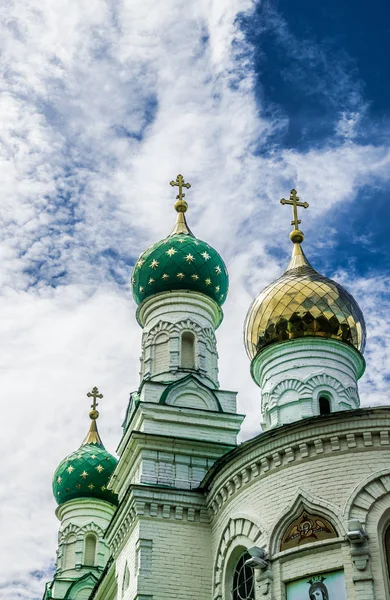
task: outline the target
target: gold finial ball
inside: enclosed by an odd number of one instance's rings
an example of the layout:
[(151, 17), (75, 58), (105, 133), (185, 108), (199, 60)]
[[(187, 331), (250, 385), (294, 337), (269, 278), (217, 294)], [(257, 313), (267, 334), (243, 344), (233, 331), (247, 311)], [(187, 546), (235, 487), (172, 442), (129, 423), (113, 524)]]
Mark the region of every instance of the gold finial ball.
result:
[(90, 411), (89, 416), (92, 420), (96, 420), (99, 416), (99, 412), (95, 409), (94, 409)]
[(290, 240), (294, 243), (302, 243), (304, 239), (304, 235), (302, 231), (297, 229), (294, 229), (290, 234)]
[(175, 210), (179, 213), (184, 213), (187, 211), (188, 207), (188, 205), (186, 201), (184, 200), (178, 200), (175, 204), (174, 206)]

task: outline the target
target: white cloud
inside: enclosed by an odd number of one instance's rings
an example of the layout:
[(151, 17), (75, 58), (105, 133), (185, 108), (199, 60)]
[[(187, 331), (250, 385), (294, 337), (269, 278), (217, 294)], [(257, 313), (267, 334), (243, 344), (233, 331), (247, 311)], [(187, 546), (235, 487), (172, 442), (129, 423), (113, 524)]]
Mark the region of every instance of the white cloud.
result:
[[(137, 387), (140, 335), (128, 286), (130, 259), (170, 231), (174, 219), (172, 191), (167, 183), (181, 171), (191, 183), (189, 221), (195, 234), (213, 243), (225, 259), (231, 274), (231, 288), (223, 324), (218, 332), (221, 384), (228, 389), (239, 389), (239, 411), (248, 413), (243, 435), (252, 435), (259, 430), (260, 392), (251, 381), (241, 333), (245, 314), (255, 293), (278, 275), (288, 260), (276, 261), (269, 249), (278, 245), (290, 252), (287, 234), (289, 216), (277, 202), (294, 184), (312, 206), (305, 218), (309, 254), (325, 240), (315, 223), (340, 199), (353, 203), (361, 185), (388, 178), (389, 148), (360, 145), (351, 139), (304, 152), (274, 150), (258, 156), (253, 148), (266, 148), (269, 137), (280, 125), (280, 120), (266, 118), (255, 100), (251, 51), (236, 23), (237, 12), (251, 9), (251, 2), (202, 1), (184, 4), (179, 0), (118, 2), (97, 0), (82, 4), (74, 0), (40, 1), (27, 0), (1, 7), (0, 49), (6, 58), (0, 70), (3, 91), (0, 101), (0, 167), (1, 177), (0, 230), (0, 322), (3, 411), (0, 440), (2, 463), (1, 503), (3, 509), (1, 530), (7, 553), (1, 563), (0, 596), (5, 599), (40, 597), (44, 584), (29, 573), (48, 569), (55, 555), (57, 525), (50, 488), (52, 474), (60, 460), (80, 443), (88, 426), (86, 392), (95, 384), (103, 390), (100, 430), (107, 448), (115, 450), (129, 393)], [(378, 311), (371, 289), (358, 280), (358, 295), (369, 316), (374, 342), (368, 353), (370, 375), (362, 388), (370, 400), (383, 401), (388, 351), (379, 334), (389, 304), (382, 303)]]

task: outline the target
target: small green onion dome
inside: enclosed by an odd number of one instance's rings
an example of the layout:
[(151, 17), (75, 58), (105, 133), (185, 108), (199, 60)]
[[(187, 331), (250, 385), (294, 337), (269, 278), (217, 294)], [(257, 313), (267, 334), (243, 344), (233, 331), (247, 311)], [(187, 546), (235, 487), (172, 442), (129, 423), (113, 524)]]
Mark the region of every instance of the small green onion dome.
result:
[(180, 290), (190, 290), (202, 293), (213, 299), (220, 306), (224, 303), (228, 290), (228, 273), (225, 265), (219, 253), (205, 242), (195, 238), (187, 225), (184, 214), (187, 209), (187, 203), (181, 199), (174, 205), (178, 213), (176, 225), (171, 234), (164, 239), (156, 243), (141, 254), (133, 269), (132, 276), (132, 284), (133, 296), (138, 306), (147, 298), (158, 293)]
[(57, 468), (53, 477), (53, 493), (56, 500), (59, 505), (73, 499), (86, 498), (95, 498), (107, 501), (113, 505), (117, 505), (117, 495), (112, 491), (107, 489), (110, 478), (117, 464), (117, 460), (104, 448), (97, 430), (96, 420), (98, 413), (95, 409), (90, 414), (92, 421), (88, 434), (80, 448), (66, 457)]

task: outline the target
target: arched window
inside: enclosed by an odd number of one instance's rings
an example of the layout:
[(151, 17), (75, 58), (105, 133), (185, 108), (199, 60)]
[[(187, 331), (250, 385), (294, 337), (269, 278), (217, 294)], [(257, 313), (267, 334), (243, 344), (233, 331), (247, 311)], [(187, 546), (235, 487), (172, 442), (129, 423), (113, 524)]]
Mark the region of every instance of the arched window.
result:
[(254, 577), (253, 568), (244, 563), (252, 557), (246, 552), (238, 559), (234, 572), (233, 579), (232, 600), (255, 600)]
[(95, 566), (96, 554), (96, 545), (97, 541), (95, 535), (89, 533), (85, 538), (84, 564), (87, 566)]
[(67, 536), (64, 546), (63, 565), (64, 570), (68, 569), (75, 568), (76, 558), (76, 543), (77, 539), (75, 534), (72, 533)]
[(163, 332), (156, 336), (154, 343), (154, 350), (153, 373), (155, 374), (162, 373), (169, 370), (169, 337), (167, 333)]
[(329, 398), (325, 396), (320, 396), (319, 399), (319, 409), (320, 415), (327, 415), (331, 413), (331, 407)]
[(390, 522), (385, 530), (384, 539), (385, 554), (388, 577), (388, 578), (390, 582)]
[(189, 332), (183, 332), (181, 339), (181, 364), (182, 368), (186, 368), (191, 369), (195, 368), (195, 337), (193, 333)]

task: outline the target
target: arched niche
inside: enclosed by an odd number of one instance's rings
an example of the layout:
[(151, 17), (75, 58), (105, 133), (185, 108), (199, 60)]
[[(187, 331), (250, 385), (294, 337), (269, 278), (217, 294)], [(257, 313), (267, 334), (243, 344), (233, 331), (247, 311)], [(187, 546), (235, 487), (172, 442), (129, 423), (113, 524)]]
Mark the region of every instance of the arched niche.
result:
[(291, 521), (286, 527), (281, 537), (279, 550), (282, 551), (300, 547), (306, 544), (330, 539), (338, 537), (338, 533), (332, 523), (322, 515), (314, 512), (310, 512), (303, 508), (301, 513)]
[(74, 533), (69, 533), (65, 539), (64, 544), (63, 557), (63, 561), (62, 566), (63, 570), (74, 569), (76, 560), (76, 548), (77, 538)]

